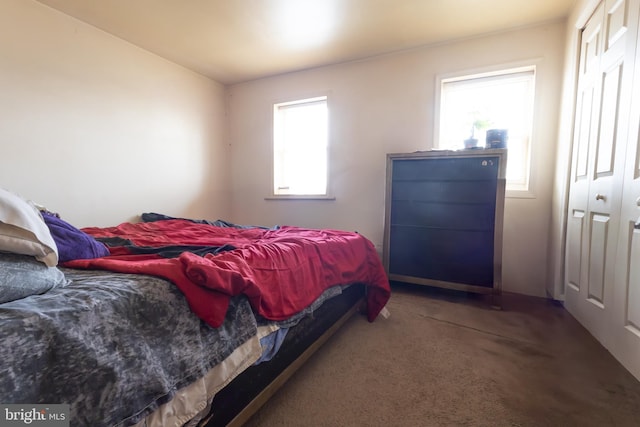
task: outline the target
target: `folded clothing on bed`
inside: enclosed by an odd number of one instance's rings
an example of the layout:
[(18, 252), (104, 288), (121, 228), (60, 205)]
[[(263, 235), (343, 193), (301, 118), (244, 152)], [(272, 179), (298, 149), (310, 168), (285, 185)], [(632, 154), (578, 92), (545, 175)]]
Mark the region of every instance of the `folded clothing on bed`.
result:
[(59, 262), (63, 262), (78, 259), (87, 259), (100, 257), (109, 255), (109, 250), (104, 244), (95, 240), (94, 238), (83, 232), (54, 214), (46, 211), (41, 211), (41, 214), (56, 244), (58, 251)]

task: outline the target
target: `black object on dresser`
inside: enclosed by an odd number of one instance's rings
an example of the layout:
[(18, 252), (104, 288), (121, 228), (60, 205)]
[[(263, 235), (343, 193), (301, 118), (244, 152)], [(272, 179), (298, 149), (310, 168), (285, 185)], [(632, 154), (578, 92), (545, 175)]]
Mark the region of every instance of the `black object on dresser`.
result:
[(501, 270), (503, 215), (505, 189), (506, 149), (481, 149), (454, 151), (432, 151), (392, 154), (387, 154), (387, 177), (383, 260), (390, 280), (488, 294), (498, 297), (501, 293)]

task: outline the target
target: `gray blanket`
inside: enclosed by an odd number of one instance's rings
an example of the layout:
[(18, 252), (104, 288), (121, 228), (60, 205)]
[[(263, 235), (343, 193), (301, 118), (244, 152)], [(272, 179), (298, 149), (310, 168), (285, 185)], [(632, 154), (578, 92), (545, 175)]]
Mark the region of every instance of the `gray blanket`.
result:
[(81, 271), (62, 269), (71, 282), (68, 286), (0, 305), (0, 403), (70, 403), (71, 426), (126, 426), (139, 421), (173, 396), (175, 391), (199, 378), (257, 332), (256, 322), (246, 297), (233, 298), (226, 319), (220, 328), (214, 329), (206, 325), (190, 310), (182, 293), (171, 282), (149, 276), (119, 274), (102, 271)]

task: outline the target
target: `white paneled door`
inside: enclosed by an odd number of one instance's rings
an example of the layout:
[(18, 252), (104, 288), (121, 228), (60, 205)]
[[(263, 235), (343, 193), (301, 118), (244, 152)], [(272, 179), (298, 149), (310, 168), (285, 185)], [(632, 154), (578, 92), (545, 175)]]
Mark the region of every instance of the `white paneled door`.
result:
[[(612, 353), (640, 380), (640, 75), (635, 80), (633, 85), (631, 111), (629, 123), (628, 144), (624, 174), (624, 184), (621, 208), (621, 224), (618, 239), (618, 247), (616, 257), (615, 296), (614, 305), (616, 309), (613, 320), (615, 334)], [(636, 43), (636, 59), (635, 70), (637, 76), (640, 71), (640, 43)]]
[[(640, 229), (633, 229), (637, 216), (630, 229), (628, 215), (640, 214), (638, 207), (622, 209), (633, 192), (629, 187), (639, 178), (638, 162), (624, 161), (631, 153), (637, 157), (637, 118), (632, 117), (632, 93), (640, 83), (640, 77), (634, 81), (640, 0), (604, 0), (599, 5), (582, 31), (570, 191), (567, 231), (566, 259), (565, 306), (590, 332), (640, 379), (640, 352), (640, 308), (637, 301), (640, 296)], [(636, 144), (629, 143), (635, 126)], [(630, 284), (634, 279), (637, 284), (637, 290)], [(635, 305), (630, 302), (635, 295)], [(626, 262), (621, 259), (624, 251)]]

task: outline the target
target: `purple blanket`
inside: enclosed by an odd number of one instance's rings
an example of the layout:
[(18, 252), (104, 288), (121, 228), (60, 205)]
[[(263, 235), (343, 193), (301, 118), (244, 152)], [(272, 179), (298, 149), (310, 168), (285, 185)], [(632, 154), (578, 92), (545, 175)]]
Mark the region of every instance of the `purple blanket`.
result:
[(103, 243), (99, 242), (89, 235), (76, 228), (63, 220), (56, 215), (44, 211), (40, 211), (43, 217), (57, 246), (59, 262), (64, 262), (79, 259), (91, 259), (109, 255), (109, 250)]

